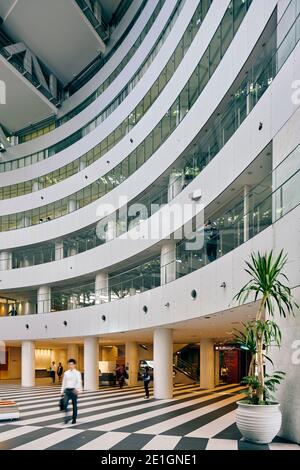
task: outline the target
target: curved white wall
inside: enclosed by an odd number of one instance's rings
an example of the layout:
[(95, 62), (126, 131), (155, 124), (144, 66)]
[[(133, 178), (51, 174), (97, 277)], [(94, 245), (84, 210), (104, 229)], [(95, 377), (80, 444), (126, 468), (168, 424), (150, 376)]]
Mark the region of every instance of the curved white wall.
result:
[[(233, 64), (237, 55), (235, 47), (242, 42), (238, 41), (233, 44), (233, 47), (223, 59), (229, 73), (227, 78), (222, 67), (216, 71), (210, 82), (191, 110), (173, 134), (157, 152), (134, 174), (117, 188), (101, 199), (101, 203), (111, 203), (118, 208), (118, 196), (126, 194), (129, 200), (133, 199), (155, 180), (176, 159), (198, 132), (224, 95), (232, 82), (231, 74), (237, 73), (243, 63), (243, 58), (237, 66), (238, 71), (234, 70)], [(0, 233), (0, 241), (3, 248), (30, 245), (32, 240), (40, 241), (52, 239), (74, 231), (96, 222), (96, 211), (99, 201), (87, 206), (66, 216), (62, 219), (58, 219), (36, 226), (15, 230), (13, 240), (9, 232)], [(257, 155), (260, 142), (264, 143), (263, 148), (271, 139), (275, 132), (271, 134), (271, 130), (266, 124), (263, 130), (255, 140), (252, 158)], [(261, 119), (266, 120), (262, 115), (257, 119), (257, 113), (267, 113), (267, 107), (258, 104), (247, 119), (252, 121), (251, 129), (253, 129)], [(297, 56), (292, 55), (288, 62), (294, 75), (297, 65)], [(290, 114), (280, 113), (281, 126)], [(250, 23), (253, 19), (249, 15), (249, 24), (244, 23), (241, 28), (250, 29)], [(279, 79), (278, 76), (265, 95), (268, 97), (272, 88)], [(278, 116), (274, 116), (274, 128), (276, 128)], [(201, 113), (202, 108), (206, 110), (208, 115)], [(218, 94), (211, 94), (212, 90), (218, 90)], [(237, 176), (236, 172), (232, 172), (233, 180)], [(228, 171), (233, 165), (229, 162)], [(291, 102), (290, 113), (294, 106)], [(245, 30), (241, 30), (241, 34), (245, 35)], [(251, 40), (256, 42), (250, 33)], [(258, 11), (251, 11), (257, 15)], [(246, 141), (250, 138), (246, 134)], [(96, 174), (100, 176), (99, 169)], [(243, 127), (237, 132), (242, 132)]]
[[(129, 95), (107, 119), (94, 130), (74, 144), (50, 158), (23, 168), (0, 174), (0, 186), (6, 186), (8, 176), (11, 185), (46, 174), (63, 166), (78, 158), (94, 147), (108, 135), (126, 118), (148, 91), (169, 59), (178, 43), (178, 33), (183, 33), (191, 18), (197, 2), (192, 0), (193, 9), (184, 9), (184, 14), (176, 25), (178, 29), (172, 31), (142, 80), (136, 86), (134, 92)], [(96, 163), (105, 163), (104, 168), (107, 172), (107, 159), (111, 161), (110, 169), (112, 168), (137, 146), (153, 128), (168, 108), (168, 103), (172, 104), (179, 92), (186, 82), (199, 60), (200, 56), (192, 57), (189, 50), (171, 80), (143, 118), (116, 146)], [(197, 36), (204, 30), (200, 37), (203, 41), (207, 32), (206, 25), (208, 24), (208, 33), (214, 26), (214, 16), (212, 15), (201, 27)], [(92, 164), (84, 174), (89, 170), (93, 176)], [(173, 85), (175, 80), (179, 80), (178, 87)], [(129, 138), (134, 139), (134, 145), (130, 143)], [(170, 93), (164, 99), (168, 89)], [(188, 71), (184, 72), (189, 63)], [(116, 155), (118, 159), (114, 160)]]
[[(297, 286), (300, 261), (296, 248), (298, 244), (297, 233), (300, 229), (300, 205), (277, 222), (244, 244), (210, 264), (190, 274), (170, 283), (143, 293), (112, 302), (85, 308), (39, 315), (32, 315), (0, 318), (1, 340), (22, 340), (73, 337), (80, 337), (97, 334), (102, 335), (119, 332), (164, 326), (233, 308), (236, 304), (232, 302), (233, 297), (248, 279), (248, 275), (244, 271), (244, 262), (249, 256), (252, 251), (264, 251), (273, 245), (275, 252), (280, 251), (282, 244), (289, 247), (289, 262), (286, 268), (286, 273), (289, 278), (291, 287)], [(296, 220), (296, 230), (286, 233), (285, 227), (293, 224)], [(193, 301), (190, 294), (192, 289), (197, 289), (197, 298)], [(68, 323), (67, 329), (60, 326), (65, 319)], [(146, 304), (148, 308), (148, 314), (144, 313), (143, 308)], [(224, 280), (227, 288), (219, 288)], [(102, 322), (101, 317), (104, 313), (107, 322)], [(166, 310), (165, 303), (170, 301), (170, 307)], [(29, 324), (29, 330), (25, 329), (25, 324)], [(14, 328), (10, 328), (13, 322)]]
[[(298, 108), (291, 102), (284, 112), (278, 113), (275, 104), (280, 96), (284, 102), (288, 101), (290, 78), (297, 72), (300, 61), (300, 43), (297, 51), (289, 59), (277, 76), (270, 87), (250, 114), (233, 136), (210, 163), (203, 170), (194, 181), (165, 207), (148, 220), (154, 225), (160, 214), (167, 214), (169, 208), (177, 204), (182, 207), (190, 202), (189, 194), (196, 189), (201, 189), (202, 193), (201, 204), (195, 204), (195, 214), (207, 206), (233, 182), (250, 164), (276, 135), (285, 123), (295, 112)], [(59, 282), (65, 279), (74, 278), (101, 270), (107, 271), (111, 267), (121, 263), (125, 266), (128, 259), (144, 252), (155, 246), (158, 240), (151, 239), (125, 240), (119, 238), (86, 252), (51, 263), (2, 272), (1, 277), (1, 285), (2, 289), (37, 286), (42, 284)], [(137, 174), (132, 176), (128, 181), (123, 183), (126, 187), (124, 192), (119, 192), (118, 188), (102, 199), (109, 203), (118, 205), (117, 197), (123, 194), (129, 195), (134, 190), (138, 195), (146, 179), (151, 185), (152, 177), (152, 164), (155, 171), (155, 163), (150, 159), (146, 164), (143, 179)], [(298, 143), (296, 139), (297, 134), (295, 129), (295, 137), (290, 145), (290, 152)], [(258, 132), (258, 122), (264, 122), (263, 130)], [(183, 128), (181, 136), (187, 136), (187, 128)], [(161, 238), (170, 235), (170, 232), (165, 232)], [(66, 220), (74, 214), (70, 214), (64, 217)], [(181, 123), (188, 125), (187, 118)], [(170, 151), (163, 154), (172, 155)], [(24, 229), (29, 231), (35, 227)], [(180, 228), (181, 223), (174, 228)], [(284, 153), (286, 157), (289, 152)], [(291, 73), (286, 72), (291, 69)]]

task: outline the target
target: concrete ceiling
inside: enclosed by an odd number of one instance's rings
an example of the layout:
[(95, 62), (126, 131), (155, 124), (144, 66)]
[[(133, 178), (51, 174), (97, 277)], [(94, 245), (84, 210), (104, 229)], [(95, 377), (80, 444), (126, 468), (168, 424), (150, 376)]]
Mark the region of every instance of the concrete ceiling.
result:
[[(2, 27), (15, 42), (24, 42), (49, 69), (65, 84), (70, 81), (101, 52), (105, 52), (105, 45), (74, 0), (0, 0), (0, 15), (4, 21)], [(116, 4), (118, 0), (109, 0), (108, 4)]]
[(0, 55), (0, 80), (4, 81), (6, 90), (6, 104), (0, 104), (0, 123), (7, 128), (14, 131), (46, 118), (56, 113), (57, 109), (19, 72), (8, 62)]
[(108, 22), (109, 22), (113, 14), (117, 9), (121, 2), (121, 0), (102, 0), (100, 1), (102, 8), (102, 14), (107, 23)]
[[(217, 343), (222, 343), (233, 338), (234, 329), (243, 329), (242, 323), (246, 323), (254, 319), (257, 311), (257, 303), (252, 302), (245, 305), (234, 308), (206, 316), (202, 316), (197, 318), (176, 323), (169, 326), (173, 331), (174, 344), (182, 344), (199, 343), (202, 338), (211, 338)], [(113, 334), (99, 335), (99, 344), (108, 346), (117, 345), (123, 345), (128, 341), (135, 341), (141, 344), (153, 344), (153, 328), (149, 328), (125, 332), (121, 332)], [(55, 339), (36, 341), (36, 348), (58, 348), (67, 347), (67, 344), (72, 343), (83, 345), (83, 339), (79, 338)], [(18, 346), (22, 343), (16, 341), (8, 341), (7, 344)]]

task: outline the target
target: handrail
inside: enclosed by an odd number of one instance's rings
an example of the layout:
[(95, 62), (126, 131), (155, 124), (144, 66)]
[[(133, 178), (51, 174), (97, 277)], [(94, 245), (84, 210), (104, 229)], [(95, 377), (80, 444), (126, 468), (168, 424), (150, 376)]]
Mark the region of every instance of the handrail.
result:
[[(203, 75), (201, 83), (194, 78), (198, 76), (198, 71), (202, 64), (201, 61), (206, 60), (205, 53), (199, 62), (192, 75), (179, 95), (162, 119), (134, 151), (112, 170), (85, 188), (65, 198), (55, 202), (55, 207), (52, 203), (42, 207), (20, 213), (2, 217), (0, 229), (2, 231), (11, 230), (37, 224), (41, 221), (46, 222), (62, 216), (74, 210), (74, 205), (68, 206), (68, 201), (72, 200), (76, 200), (78, 209), (98, 199), (106, 193), (103, 190), (106, 184), (106, 177), (108, 181), (107, 187), (109, 191), (122, 182), (130, 175), (130, 171), (134, 172), (149, 159), (152, 155), (166, 140), (185, 117), (207, 84), (211, 75), (215, 72), (216, 66), (211, 70), (207, 70), (207, 74)], [(104, 151), (106, 152), (113, 146), (113, 142), (106, 140)], [(243, 13), (245, 15), (250, 4), (252, 0), (248, 0)], [(99, 158), (100, 150), (100, 146), (98, 146), (95, 159)], [(232, 36), (231, 41), (227, 41), (227, 46), (229, 46), (234, 36)], [(94, 156), (90, 151), (89, 153), (94, 162)], [(186, 100), (186, 95), (191, 98)], [(219, 59), (219, 63), (221, 60), (221, 53)], [(127, 125), (130, 127), (129, 120)], [(221, 50), (221, 41), (219, 46)]]
[[(155, 202), (160, 204), (169, 202), (192, 181), (218, 152), (222, 148), (211, 144), (210, 140), (210, 136), (223, 134), (215, 130), (213, 126), (207, 125), (211, 128), (209, 133), (204, 133), (205, 139), (212, 145), (208, 145), (210, 149), (215, 148), (215, 151), (208, 154), (202, 150), (204, 146), (200, 140), (200, 146), (198, 143), (199, 155), (199, 159), (197, 153), (187, 160), (183, 159), (182, 167), (175, 170), (179, 172), (179, 176), (170, 184), (165, 187), (158, 193), (146, 197), (146, 202), (142, 199), (137, 202), (146, 204), (148, 207)], [(30, 257), (36, 256), (37, 261), (30, 261), (35, 264), (39, 264), (52, 261), (76, 254), (78, 251), (72, 250), (67, 254), (66, 247), (73, 248), (75, 243), (78, 247), (79, 252), (85, 251), (104, 243), (104, 240), (100, 240), (96, 235), (94, 229), (87, 231), (81, 231), (80, 236), (84, 238), (84, 242), (76, 240), (72, 238), (65, 242), (65, 247), (56, 249), (50, 245), (45, 245), (41, 248), (27, 250), (22, 247), (22, 255)], [(236, 121), (235, 116), (240, 114), (238, 108), (232, 112), (233, 108), (230, 103), (228, 107), (230, 112), (234, 116), (231, 120), (237, 124), (233, 131), (238, 128), (242, 121)], [(245, 96), (241, 90), (238, 95), (244, 96), (246, 102), (251, 95), (251, 91)], [(127, 226), (122, 229), (117, 231), (117, 237), (127, 231)], [(225, 114), (224, 121), (228, 123), (228, 114)], [(247, 83), (244, 87), (240, 87), (239, 90), (248, 89)], [(227, 140), (231, 137), (232, 133), (227, 133)], [(188, 179), (182, 177), (187, 173)], [(15, 267), (21, 267), (21, 264), (16, 264)], [(15, 250), (17, 258), (18, 250)], [(256, 102), (252, 102), (253, 107)], [(249, 112), (251, 111), (252, 107), (250, 107)], [(35, 255), (31, 255), (34, 251)], [(253, 89), (257, 88), (254, 85)], [(172, 168), (171, 173), (174, 171)]]
[[(185, 250), (185, 239), (178, 243), (176, 250), (176, 259), (170, 263), (161, 264), (159, 255), (141, 265), (109, 278), (107, 288), (95, 289), (95, 282), (61, 288), (56, 287), (52, 289), (51, 295), (39, 295), (37, 300), (36, 295), (20, 294), (20, 298), (15, 299), (15, 303), (21, 304), (22, 300), (27, 302), (32, 310), (27, 313), (34, 313), (35, 305), (39, 305), (39, 311), (47, 312), (74, 309), (113, 301), (161, 286), (161, 275), (166, 283), (170, 283), (181, 277), (193, 272), (216, 260), (247, 241), (271, 225), (275, 221), (282, 217), (300, 203), (300, 195), (296, 193), (293, 201), (289, 200), (283, 205), (285, 191), (290, 194), (291, 188), (296, 187), (300, 184), (300, 168), (291, 175), (274, 190), (248, 212), (234, 219), (229, 223), (228, 228), (224, 227), (220, 232), (220, 240), (213, 259), (208, 255), (208, 241), (204, 240), (203, 248), (195, 250)], [(245, 221), (249, 221), (249, 234), (247, 240), (238, 236), (241, 229), (241, 223), (245, 223)], [(227, 214), (231, 213), (232, 207), (227, 212)], [(223, 216), (226, 218), (226, 211)]]

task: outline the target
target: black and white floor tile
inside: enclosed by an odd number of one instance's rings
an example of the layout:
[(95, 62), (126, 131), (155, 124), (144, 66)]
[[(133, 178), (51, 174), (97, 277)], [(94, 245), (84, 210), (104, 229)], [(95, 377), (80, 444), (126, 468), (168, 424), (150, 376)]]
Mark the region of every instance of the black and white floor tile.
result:
[(21, 416), (20, 421), (0, 422), (0, 450), (61, 450), (67, 449), (74, 450), (216, 450), (300, 450), (300, 446), (277, 438), (271, 444), (258, 446), (241, 440), (241, 436), (235, 424), (235, 416), (236, 402), (242, 397), (238, 393), (242, 388), (237, 385), (228, 385), (209, 390), (200, 390), (198, 385), (180, 385), (175, 387), (173, 400), (163, 400), (145, 399), (142, 387), (118, 389), (114, 387), (101, 389), (95, 392), (82, 392), (79, 401), (79, 416), (76, 424), (63, 424), (63, 415), (58, 409), (60, 390), (58, 386), (38, 386), (28, 389), (15, 384), (0, 384), (0, 399), (8, 399), (17, 401)]

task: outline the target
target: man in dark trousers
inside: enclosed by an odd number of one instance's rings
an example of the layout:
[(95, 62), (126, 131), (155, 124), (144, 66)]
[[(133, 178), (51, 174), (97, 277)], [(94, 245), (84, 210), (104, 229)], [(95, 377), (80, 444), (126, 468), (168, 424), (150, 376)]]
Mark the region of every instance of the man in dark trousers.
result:
[(59, 362), (59, 364), (57, 368), (57, 374), (59, 383), (61, 383), (63, 371), (63, 367), (61, 362)]
[(54, 361), (51, 363), (50, 370), (50, 377), (52, 378), (52, 382), (53, 384), (55, 383), (56, 375), (56, 365)]
[(148, 399), (149, 397), (149, 386), (151, 378), (149, 372), (149, 367), (145, 367), (144, 373), (142, 374), (142, 378), (144, 385), (145, 393), (145, 397), (143, 398)]
[(209, 220), (208, 220), (204, 228), (207, 255), (209, 262), (215, 261), (217, 257), (217, 252), (218, 240), (220, 239), (219, 232), (219, 231), (215, 223), (213, 223)]
[(17, 311), (15, 307), (16, 306), (13, 306), (9, 313), (8, 314), (8, 315), (13, 316), (17, 316)]
[(63, 380), (61, 390), (62, 397), (64, 398), (64, 410), (66, 414), (65, 417), (65, 421), (66, 425), (69, 422), (70, 418), (68, 415), (68, 405), (70, 399), (73, 406), (72, 420), (72, 424), (76, 424), (77, 414), (77, 401), (79, 393), (82, 391), (82, 385), (81, 374), (76, 368), (76, 361), (73, 359), (68, 359), (68, 370), (64, 372)]

